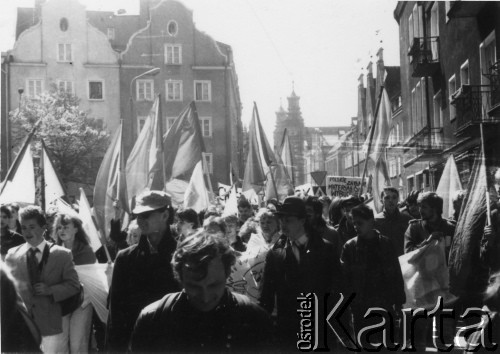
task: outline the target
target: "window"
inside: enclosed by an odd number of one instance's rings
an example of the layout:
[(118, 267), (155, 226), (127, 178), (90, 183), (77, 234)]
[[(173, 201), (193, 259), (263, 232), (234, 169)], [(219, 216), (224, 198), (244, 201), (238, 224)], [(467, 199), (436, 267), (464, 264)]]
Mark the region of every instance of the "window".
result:
[(154, 81), (152, 80), (137, 80), (136, 89), (137, 89), (136, 96), (138, 101), (152, 101), (153, 99), (154, 93), (153, 95), (154, 89)]
[(418, 131), (420, 131), (425, 127), (427, 126), (427, 111), (426, 98), (425, 79), (421, 78), (419, 85), (417, 85), (419, 92), (420, 111), (419, 118), (419, 127)]
[(137, 132), (138, 136), (140, 134), (143, 128), (148, 117), (149, 116), (138, 116), (137, 118), (138, 122), (137, 127), (138, 131)]
[(399, 144), (400, 142), (400, 125), (401, 124), (397, 123), (396, 128), (396, 144)]
[(433, 117), (434, 127), (437, 128), (442, 128), (443, 126), (443, 120), (441, 104), (441, 91), (437, 91), (439, 92), (433, 97)]
[(416, 90), (415, 87), (412, 91), (411, 96), (412, 112), (411, 117), (410, 136), (414, 136), (412, 135), (416, 133), (417, 112), (417, 97)]
[(166, 131), (167, 133), (170, 128), (171, 128), (174, 123), (176, 119), (176, 117), (166, 117)]
[(413, 9), (413, 33), (415, 37), (423, 38), (423, 22), (422, 11), (422, 7), (417, 4), (416, 3)]
[(414, 190), (415, 185), (415, 181), (413, 176), (409, 177), (407, 177), (407, 183), (408, 189), (408, 193)]
[(69, 94), (74, 94), (73, 82), (72, 81), (58, 80), (58, 82), (57, 86), (59, 91), (63, 91)]
[[(454, 74), (449, 80), (448, 85), (449, 96), (450, 96), (449, 100), (451, 101), (452, 100), (451, 96), (455, 93), (457, 89), (456, 84), (456, 79)], [(450, 116), (450, 121), (454, 120), (456, 117), (456, 110), (454, 105), (450, 104), (449, 106)]]
[(58, 46), (58, 53), (57, 57), (59, 62), (71, 62), (72, 60), (72, 48), (71, 44), (63, 44), (59, 43)]
[(212, 153), (202, 153), (203, 157), (204, 165), (204, 171), (208, 171), (208, 173), (212, 174), (213, 172), (213, 158)]
[(182, 64), (182, 46), (180, 45), (165, 44), (165, 64)]
[(102, 100), (104, 99), (103, 94), (103, 81), (89, 81), (89, 100)]
[[(496, 63), (497, 59), (496, 54), (496, 49), (495, 30), (493, 30), (479, 46), (480, 52), (480, 72), (484, 74), (491, 74), (490, 69), (492, 65)], [(482, 106), (489, 107), (491, 106), (491, 95), (482, 95)], [(481, 75), (481, 84), (490, 86), (490, 79), (488, 75)]]
[(408, 20), (408, 30), (409, 34), (408, 39), (408, 43), (409, 47), (411, 47), (414, 39), (414, 31), (413, 16), (411, 13)]
[(178, 26), (176, 21), (172, 20), (170, 20), (167, 25), (167, 30), (170, 36), (174, 36), (177, 34), (178, 30)]
[(107, 28), (107, 36), (109, 40), (114, 40), (115, 38), (115, 28), (109, 27), (111, 28)]
[(397, 175), (400, 176), (402, 171), (402, 168), (401, 157), (397, 157)]
[(448, 17), (448, 13), (451, 8), (451, 5), (452, 1), (445, 1), (445, 8), (446, 18), (446, 22), (448, 22), (450, 18)]
[(469, 66), (469, 62), (468, 60), (461, 65), (460, 72), (460, 79), (461, 85), (469, 85), (470, 83)]
[(67, 31), (69, 26), (67, 18), (61, 18), (59, 26), (60, 26), (61, 31), (63, 31), (63, 32)]
[(353, 158), (352, 154), (347, 154), (345, 155), (344, 156), (344, 168), (347, 169), (352, 167)]
[(198, 101), (211, 101), (211, 81), (199, 81), (195, 80), (194, 82), (195, 90), (195, 100)]
[(393, 178), (397, 176), (397, 169), (396, 160), (394, 159), (389, 161), (389, 172), (390, 178)]
[(38, 99), (42, 92), (43, 86), (43, 80), (37, 79), (28, 79), (26, 85), (27, 89), (26, 90), (27, 97), (30, 99)]
[(167, 81), (166, 82), (166, 100), (169, 101), (182, 101), (182, 81), (178, 80), (169, 80)]
[(212, 117), (200, 117), (200, 124), (203, 138), (204, 137), (212, 137)]

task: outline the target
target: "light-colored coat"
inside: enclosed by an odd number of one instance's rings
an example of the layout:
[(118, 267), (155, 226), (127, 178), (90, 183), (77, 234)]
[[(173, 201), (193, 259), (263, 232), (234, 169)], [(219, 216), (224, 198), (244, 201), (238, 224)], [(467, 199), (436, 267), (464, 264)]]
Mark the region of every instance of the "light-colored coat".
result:
[(41, 274), (41, 281), (51, 288), (52, 292), (52, 296), (39, 296), (35, 295), (29, 276), (27, 264), (27, 255), (30, 245), (27, 243), (11, 249), (10, 249), (6, 257), (6, 262), (12, 270), (12, 274), (18, 283), (18, 287), (21, 296), (28, 310), (33, 316), (35, 322), (39, 328), (42, 336), (54, 335), (62, 332), (62, 319), (60, 302), (79, 292), (80, 286), (78, 276), (73, 263), (71, 251), (53, 244), (49, 251), (49, 256), (46, 263), (43, 267)]

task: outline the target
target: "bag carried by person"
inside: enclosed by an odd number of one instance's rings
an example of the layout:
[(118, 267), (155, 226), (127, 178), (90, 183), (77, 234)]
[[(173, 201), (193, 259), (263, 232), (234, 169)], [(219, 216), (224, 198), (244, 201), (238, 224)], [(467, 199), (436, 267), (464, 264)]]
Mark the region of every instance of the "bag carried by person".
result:
[(74, 295), (70, 296), (70, 297), (59, 302), (59, 303), (61, 307), (61, 316), (65, 316), (73, 312), (79, 307), (81, 306), (84, 300), (84, 292), (82, 284), (80, 284), (80, 288), (79, 292)]

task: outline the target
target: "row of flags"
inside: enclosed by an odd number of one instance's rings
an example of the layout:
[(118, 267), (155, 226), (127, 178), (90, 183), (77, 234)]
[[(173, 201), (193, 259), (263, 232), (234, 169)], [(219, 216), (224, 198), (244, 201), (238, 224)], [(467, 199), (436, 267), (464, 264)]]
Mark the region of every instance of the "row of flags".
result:
[(293, 194), (294, 190), (293, 179), (293, 164), (290, 144), (287, 132), (285, 129), (283, 140), (279, 150), (276, 154), (272, 149), (268, 141), (260, 121), (257, 105), (254, 103), (252, 118), (249, 128), (249, 148), (242, 188), (243, 192), (253, 190), (257, 194), (264, 192), (267, 199), (275, 198), (282, 201), (286, 196)]
[[(19, 152), (9, 170), (3, 183), (0, 188), (0, 199), (2, 203), (10, 203), (15, 202), (23, 204), (36, 204), (36, 198), (35, 170), (33, 162), (32, 145), (36, 126), (26, 138)], [(41, 186), (41, 198), (45, 206), (52, 204), (59, 198), (66, 195), (65, 189), (61, 181), (51, 160), (47, 147), (42, 138), (41, 145), (40, 171), (42, 171)]]
[(203, 162), (204, 145), (196, 107), (194, 102), (190, 103), (175, 120), (167, 133), (163, 134), (161, 106), (161, 99), (159, 94), (155, 100), (149, 115), (126, 161), (124, 157), (122, 138), (122, 126), (115, 134), (102, 163), (97, 176), (94, 193), (94, 210), (100, 229), (109, 235), (110, 219), (114, 217), (114, 204), (118, 203), (122, 211), (129, 214), (135, 203), (135, 197), (146, 190), (165, 190), (171, 194), (173, 203), (188, 208), (192, 208), (198, 212), (210, 205), (209, 191), (211, 183), (206, 166)]

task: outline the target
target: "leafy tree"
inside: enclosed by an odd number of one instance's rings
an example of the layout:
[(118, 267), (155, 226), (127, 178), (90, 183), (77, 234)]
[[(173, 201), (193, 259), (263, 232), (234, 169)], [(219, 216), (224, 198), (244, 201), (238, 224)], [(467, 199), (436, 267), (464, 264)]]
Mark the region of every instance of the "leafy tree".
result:
[(51, 154), (55, 167), (64, 183), (73, 182), (85, 184), (94, 184), (99, 165), (109, 144), (109, 135), (103, 126), (102, 121), (91, 117), (88, 112), (80, 110), (78, 97), (59, 89), (54, 84), (48, 92), (43, 94), (36, 100), (24, 99), (21, 105), (21, 110), (17, 109), (10, 112), (10, 118), (12, 122), (12, 135), (14, 144), (19, 147), (26, 136), (39, 121), (40, 123), (35, 133), (34, 156), (40, 156), (40, 139), (43, 139)]

